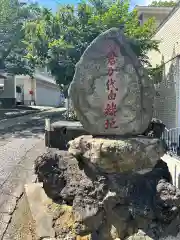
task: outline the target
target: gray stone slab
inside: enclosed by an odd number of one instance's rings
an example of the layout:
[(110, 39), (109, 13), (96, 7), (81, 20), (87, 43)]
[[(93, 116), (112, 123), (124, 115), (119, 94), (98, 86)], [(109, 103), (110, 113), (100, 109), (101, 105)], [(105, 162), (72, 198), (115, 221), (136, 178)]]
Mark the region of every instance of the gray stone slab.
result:
[(51, 125), (52, 128), (55, 129), (61, 128), (64, 127), (68, 128), (69, 126), (70, 128), (77, 127), (75, 128), (79, 127), (82, 128), (82, 124), (80, 122), (76, 121), (58, 121), (52, 124)]
[(69, 94), (78, 118), (86, 131), (93, 135), (135, 135), (142, 134), (147, 128), (152, 118), (154, 97), (155, 92), (153, 82), (150, 80), (146, 71), (131, 48), (130, 42), (118, 28), (111, 28), (97, 37), (87, 48), (81, 57), (80, 61), (76, 65), (76, 69), (73, 80), (69, 89)]

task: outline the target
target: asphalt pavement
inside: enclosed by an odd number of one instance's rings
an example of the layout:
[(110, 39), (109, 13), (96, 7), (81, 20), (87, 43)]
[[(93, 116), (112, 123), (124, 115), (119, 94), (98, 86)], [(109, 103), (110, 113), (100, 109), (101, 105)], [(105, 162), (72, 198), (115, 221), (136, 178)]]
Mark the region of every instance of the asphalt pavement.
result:
[(52, 109), (53, 109), (53, 107), (45, 106), (27, 106), (21, 105), (23, 106), (19, 105), (21, 106), (16, 106), (16, 108), (10, 108), (4, 109), (6, 108), (0, 108), (0, 121), (6, 121), (7, 119), (17, 117), (26, 115), (30, 114), (34, 114), (40, 112), (46, 111)]
[(12, 237), (8, 237), (7, 232), (7, 228), (8, 224), (11, 220), (12, 213), (13, 213), (16, 207), (16, 204), (22, 193), (24, 184), (30, 181), (33, 181), (33, 164), (38, 155), (42, 154), (45, 150), (44, 138), (44, 134), (45, 118), (50, 118), (52, 123), (61, 119), (62, 119), (62, 113), (66, 110), (63, 108), (52, 108), (52, 109), (45, 111), (0, 121), (0, 239), (13, 240)]

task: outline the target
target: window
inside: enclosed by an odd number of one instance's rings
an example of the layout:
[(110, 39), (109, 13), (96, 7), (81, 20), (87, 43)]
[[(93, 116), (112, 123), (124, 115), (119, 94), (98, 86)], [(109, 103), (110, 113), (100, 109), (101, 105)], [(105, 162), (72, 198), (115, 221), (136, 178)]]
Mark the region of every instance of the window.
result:
[(143, 21), (143, 14), (140, 14), (138, 18), (139, 22), (139, 25), (142, 25)]
[(3, 91), (4, 89), (4, 79), (0, 78), (0, 91)]
[(16, 87), (16, 93), (21, 93), (22, 92), (21, 87), (17, 86)]

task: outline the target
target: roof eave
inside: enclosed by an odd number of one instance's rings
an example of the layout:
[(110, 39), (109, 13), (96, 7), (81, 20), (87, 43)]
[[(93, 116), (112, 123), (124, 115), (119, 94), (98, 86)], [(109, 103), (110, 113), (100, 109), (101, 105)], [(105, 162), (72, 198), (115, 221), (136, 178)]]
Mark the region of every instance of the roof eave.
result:
[(153, 36), (155, 36), (155, 35), (164, 25), (174, 14), (180, 7), (180, 1), (178, 1), (176, 5), (165, 18), (163, 21), (158, 27), (155, 32)]
[(161, 13), (168, 14), (174, 9), (170, 7), (150, 7), (142, 6), (138, 6), (134, 8), (140, 13), (152, 13), (156, 14), (157, 12), (157, 14)]

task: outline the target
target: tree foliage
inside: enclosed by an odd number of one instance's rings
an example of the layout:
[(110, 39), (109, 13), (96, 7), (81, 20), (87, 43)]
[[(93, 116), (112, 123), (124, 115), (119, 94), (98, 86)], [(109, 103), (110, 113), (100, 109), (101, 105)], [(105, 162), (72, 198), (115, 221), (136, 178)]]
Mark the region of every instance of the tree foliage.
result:
[(46, 66), (59, 84), (68, 85), (71, 81), (74, 73), (75, 65), (80, 58), (82, 54), (91, 41), (104, 31), (112, 27), (124, 27), (124, 33), (132, 40), (131, 43), (132, 47), (142, 63), (149, 67), (149, 63), (147, 55), (148, 51), (153, 49), (158, 50), (158, 42), (150, 39), (154, 30), (154, 19), (150, 19), (142, 26), (139, 25), (138, 16), (135, 10), (129, 12), (130, 3), (128, 0), (122, 1), (114, 1), (92, 0), (89, 2), (82, 1), (77, 6), (71, 5), (64, 5), (59, 8), (56, 13), (52, 13), (50, 10), (46, 9), (43, 10), (40, 18), (27, 22), (24, 27), (25, 29), (25, 42), (28, 51), (27, 58), (38, 66)]
[(159, 7), (173, 7), (178, 3), (175, 1), (152, 1), (152, 3), (148, 6)]
[(35, 19), (38, 15), (39, 8), (35, 4), (31, 5), (24, 5), (20, 4), (18, 0), (0, 0), (0, 58), (0, 68), (10, 73), (15, 74), (28, 74), (32, 73), (32, 62), (28, 62), (26, 57), (27, 53), (25, 44), (23, 42), (25, 36), (23, 28), (24, 22), (31, 19)]

